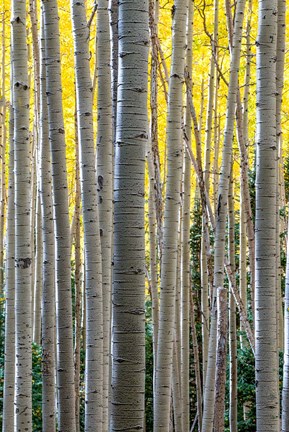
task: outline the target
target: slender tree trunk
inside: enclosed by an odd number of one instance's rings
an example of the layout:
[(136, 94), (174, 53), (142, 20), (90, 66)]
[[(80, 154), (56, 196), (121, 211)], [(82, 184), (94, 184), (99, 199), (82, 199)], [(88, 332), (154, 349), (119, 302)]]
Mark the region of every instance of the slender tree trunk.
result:
[[(181, 281), (181, 302), (182, 338), (181, 365), (180, 363), (181, 372), (182, 394), (182, 406), (183, 432), (188, 432), (190, 429), (190, 343), (190, 293), (191, 287), (190, 280), (191, 276), (190, 265), (190, 212), (191, 190), (191, 164), (188, 153), (185, 150), (184, 157), (184, 176), (182, 217), (183, 221), (182, 226), (182, 261), (181, 270), (182, 274)], [(189, 0), (188, 5), (187, 32), (187, 56), (186, 61), (187, 69), (187, 73), (190, 79), (192, 74), (192, 44), (193, 22), (193, 13), (194, 1)], [(191, 118), (188, 97), (187, 98), (187, 103), (185, 123), (186, 123), (186, 135), (191, 142)]]
[(158, 345), (156, 379), (156, 388), (154, 402), (154, 432), (167, 431), (169, 426), (170, 405), (171, 399), (172, 369), (173, 340), (174, 336), (176, 276), (178, 235), (178, 228), (180, 197), (180, 189), (182, 169), (182, 153), (181, 148), (182, 128), (182, 85), (185, 62), (185, 57), (187, 10), (187, 0), (176, 0), (173, 11), (173, 46), (170, 81), (170, 92), (167, 122), (167, 183), (164, 220), (163, 251), (162, 255), (161, 272), (160, 317), (158, 340)]
[(196, 385), (197, 401), (197, 405), (198, 427), (198, 432), (201, 432), (202, 428), (202, 398), (201, 375), (200, 368), (199, 351), (195, 319), (195, 313), (194, 306), (193, 295), (194, 294), (190, 293), (190, 302), (191, 312), (190, 316), (191, 330), (192, 337), (193, 353), (194, 364), (195, 376)]
[(37, 189), (37, 196), (36, 219), (36, 245), (35, 268), (35, 274), (34, 295), (34, 316), (33, 341), (40, 345), (41, 339), (41, 309), (42, 287), (42, 272), (43, 252), (42, 231), (41, 210), (40, 195)]
[(53, 216), (51, 158), (49, 146), (48, 115), (47, 107), (46, 88), (45, 51), (44, 29), (43, 14), (41, 17), (41, 58), (40, 81), (40, 180), (41, 215), (43, 256), (42, 270), (43, 274), (42, 311), (42, 357), (43, 367), (42, 371), (43, 375), (42, 392), (42, 428), (43, 432), (55, 432), (56, 428), (55, 397), (55, 328), (56, 324), (55, 307), (55, 242)]
[(1, 184), (0, 221), (0, 291), (3, 295), (4, 287), (4, 227), (6, 200), (6, 185), (5, 181), (6, 165), (6, 144), (7, 136), (6, 115), (6, 111), (5, 88), (6, 76), (5, 72), (6, 68), (6, 49), (5, 45), (6, 39), (6, 25), (5, 12), (3, 9), (2, 26), (2, 55), (1, 62), (2, 76), (1, 91), (2, 105), (0, 109), (1, 120), (0, 123), (0, 139), (1, 153), (0, 157), (1, 161)]
[(6, 299), (5, 312), (5, 342), (4, 355), (5, 353), (4, 374), (3, 405), (2, 432), (14, 432), (15, 418), (14, 420), (15, 372), (15, 225), (14, 186), (14, 120), (13, 103), (10, 109), (9, 133), (10, 137), (9, 162), (8, 202), (7, 217), (7, 235), (6, 250), (5, 273), (5, 295)]
[(44, 19), (45, 49), (46, 83), (47, 102), (48, 106), (49, 138), (51, 151), (53, 190), (54, 220), (56, 243), (56, 271), (57, 345), (57, 377), (58, 399), (58, 429), (62, 432), (75, 432), (75, 405), (73, 353), (72, 308), (71, 287), (70, 232), (68, 204), (67, 176), (65, 150), (65, 135), (63, 119), (60, 52), (58, 5), (56, 0), (42, 0)]
[[(229, 344), (230, 378), (230, 405), (229, 412), (230, 432), (237, 432), (237, 416), (238, 412), (237, 408), (237, 344), (236, 321), (236, 306), (234, 298), (231, 291), (229, 293)], [(235, 252), (235, 221), (234, 200), (233, 177), (233, 169), (232, 169), (229, 193), (228, 207), (229, 217), (229, 243), (228, 247), (229, 251), (229, 260), (232, 270), (234, 282), (236, 285), (236, 275)]]
[(276, 86), (276, 66), (275, 62), (276, 54), (277, 26), (277, 0), (261, 0), (259, 4), (259, 17), (257, 43), (257, 123), (256, 142), (257, 146), (256, 163), (256, 290), (255, 316), (256, 354), (255, 359), (256, 381), (256, 406), (257, 432), (276, 432), (280, 430), (279, 421), (278, 359), (276, 335), (276, 202)]
[[(245, 2), (244, 0), (238, 0), (237, 4), (231, 56), (230, 79), (229, 84), (227, 104), (226, 122), (224, 134), (224, 142), (221, 174), (218, 192), (218, 204), (216, 216), (215, 246), (214, 261), (214, 284), (213, 301), (211, 309), (211, 323), (210, 330), (209, 355), (204, 397), (204, 408), (202, 432), (212, 432), (215, 405), (215, 389), (216, 347), (217, 325), (217, 289), (222, 293), (224, 278), (225, 246), (225, 228), (226, 222), (229, 181), (231, 169), (232, 151), (232, 144), (234, 125), (234, 118), (236, 103), (236, 96), (238, 85), (238, 75), (240, 60), (242, 30)], [(216, 375), (219, 375), (217, 369)]]
[(74, 358), (75, 380), (75, 404), (76, 426), (76, 432), (80, 432), (80, 383), (81, 361), (81, 324), (82, 312), (81, 308), (82, 304), (82, 295), (81, 284), (82, 286), (81, 269), (82, 265), (81, 260), (81, 225), (80, 219), (81, 211), (80, 207), (81, 197), (80, 175), (79, 146), (77, 127), (77, 114), (75, 111), (75, 121), (76, 131), (75, 136), (76, 145), (75, 154), (76, 158), (75, 169), (75, 209), (74, 213), (75, 217), (75, 280), (75, 322), (74, 326), (75, 330), (74, 347)]
[(103, 420), (103, 431), (108, 430), (108, 419), (110, 376), (111, 330), (111, 301), (112, 279), (112, 252), (113, 212), (112, 200), (113, 188), (113, 148), (112, 141), (113, 137), (112, 122), (112, 113), (111, 86), (110, 31), (108, 7), (108, 0), (98, 0), (97, 25), (97, 50), (98, 92), (98, 116), (97, 139), (97, 162), (99, 213), (99, 224), (101, 241), (102, 263), (103, 309), (103, 348), (104, 352), (103, 375), (103, 403), (104, 407)]
[(163, 238), (162, 224), (163, 218), (163, 211), (162, 188), (160, 168), (160, 160), (158, 140), (158, 66), (159, 62), (158, 55), (158, 30), (159, 8), (159, 0), (149, 0), (149, 21), (151, 37), (151, 90), (150, 95), (151, 117), (151, 128), (150, 126), (151, 136), (152, 155), (154, 174), (154, 196), (156, 212), (157, 225), (158, 243), (160, 258), (161, 261)]
[(277, 277), (276, 281), (277, 295), (276, 308), (277, 306), (277, 328), (278, 346), (279, 350), (283, 351), (284, 337), (284, 323), (282, 297), (281, 279), (282, 273), (280, 252), (280, 234), (282, 233), (280, 219), (280, 208), (282, 207), (282, 203), (280, 193), (280, 182), (281, 178), (280, 171), (280, 167), (282, 151), (282, 134), (281, 113), (282, 99), (284, 83), (284, 72), (285, 50), (286, 24), (286, 1), (282, 0), (278, 0), (277, 43), (276, 77), (277, 98), (276, 101), (276, 123), (277, 145), (277, 183), (276, 187), (277, 189), (276, 193), (277, 197), (276, 220), (276, 226), (277, 230), (276, 237), (276, 257)]
[(113, 143), (115, 143), (116, 122), (117, 118), (117, 94), (118, 72), (118, 63), (119, 59), (118, 54), (118, 19), (119, 9), (118, 0), (109, 0), (109, 9), (111, 32), (111, 43), (110, 41), (111, 49), (111, 55), (112, 77), (111, 87), (112, 101), (113, 127)]
[(31, 346), (32, 342), (31, 263), (30, 201), (31, 161), (29, 134), (29, 95), (28, 72), (28, 56), (26, 40), (26, 2), (22, 0), (14, 0), (12, 4), (12, 30), (11, 41), (13, 53), (12, 76), (14, 118), (15, 198), (15, 255), (16, 277), (16, 302), (15, 306), (16, 320), (16, 381), (15, 396), (16, 418), (16, 430), (20, 432), (21, 430), (32, 431), (32, 353)]
[(157, 347), (158, 336), (159, 314), (158, 282), (158, 273), (157, 250), (157, 225), (154, 187), (155, 183), (154, 178), (154, 171), (152, 150), (151, 145), (151, 141), (149, 141), (149, 149), (147, 153), (148, 168), (149, 176), (149, 196), (148, 211), (150, 242), (149, 240), (150, 247), (149, 255), (150, 267), (150, 281), (152, 304), (152, 312), (153, 334), (153, 342), (154, 380), (155, 380), (156, 367)]
[(215, 401), (214, 414), (214, 419), (213, 432), (224, 432), (224, 419), (225, 397), (226, 364), (227, 333), (228, 331), (227, 318), (227, 289), (221, 286), (217, 288), (217, 315), (218, 313), (217, 321), (217, 342), (216, 365)]
[(143, 430), (144, 420), (145, 358), (144, 295), (145, 282), (144, 213), (144, 182), (145, 156), (147, 137), (147, 88), (149, 35), (148, 30), (148, 2), (141, 0), (130, 1), (124, 0), (119, 5), (119, 68), (117, 112), (114, 197), (115, 206), (114, 225), (113, 316), (112, 394), (112, 403), (110, 431)]
[[(85, 2), (72, 0), (72, 15), (75, 55), (78, 135), (80, 154), (81, 188), (84, 231), (85, 277), (86, 301), (86, 358), (85, 381), (85, 432), (93, 432), (96, 426), (99, 431), (103, 431), (103, 388), (104, 384), (103, 367), (103, 306), (101, 236), (99, 224), (97, 188), (96, 187), (97, 182), (94, 159), (92, 101), (90, 71), (89, 63), (88, 30), (86, 19)], [(104, 186), (104, 178), (99, 175), (98, 180), (99, 189)], [(110, 95), (110, 85), (106, 89)], [(109, 170), (109, 163), (106, 168)]]
[(286, 269), (285, 292), (285, 302), (284, 309), (285, 313), (284, 332), (284, 355), (283, 378), (282, 401), (282, 432), (289, 432), (289, 257), (289, 243), (287, 240), (287, 254)]

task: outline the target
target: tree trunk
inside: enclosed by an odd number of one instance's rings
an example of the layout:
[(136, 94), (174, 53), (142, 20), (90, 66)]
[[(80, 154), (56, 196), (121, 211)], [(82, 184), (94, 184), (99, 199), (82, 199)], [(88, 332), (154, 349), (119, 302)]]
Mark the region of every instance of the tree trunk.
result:
[[(101, 235), (99, 225), (97, 185), (95, 166), (95, 158), (93, 140), (93, 130), (92, 101), (88, 42), (89, 38), (86, 18), (85, 1), (72, 0), (72, 15), (75, 55), (77, 110), (78, 136), (80, 152), (81, 187), (84, 233), (85, 276), (86, 302), (86, 338), (85, 381), (85, 432), (92, 432), (96, 428), (101, 432), (103, 428), (103, 388), (104, 384), (103, 367), (103, 302), (101, 248)], [(104, 179), (98, 176), (98, 186), (104, 185)], [(110, 94), (110, 86), (108, 85), (105, 90)]]
[[(183, 432), (188, 432), (190, 429), (190, 343), (190, 293), (191, 287), (190, 280), (191, 276), (190, 265), (190, 212), (191, 190), (191, 163), (189, 157), (185, 149), (184, 156), (184, 181), (183, 185), (182, 230), (181, 245), (182, 251), (181, 260), (182, 258), (181, 273), (181, 314), (182, 330), (181, 363), (179, 366), (181, 369), (182, 408)], [(193, 22), (193, 12), (194, 2), (189, 0), (188, 5), (187, 32), (187, 56), (186, 61), (187, 69), (187, 73), (190, 79), (192, 74), (192, 44)], [(191, 118), (189, 106), (189, 102), (187, 99), (186, 117), (185, 121), (186, 125), (186, 133), (189, 141), (191, 141)]]
[(41, 212), (40, 193), (37, 187), (37, 196), (36, 219), (36, 244), (35, 267), (35, 281), (33, 289), (34, 289), (34, 318), (33, 337), (33, 341), (39, 345), (40, 345), (41, 341), (41, 309), (42, 287), (42, 271), (43, 253), (42, 230)]
[(104, 409), (103, 416), (103, 431), (108, 430), (108, 418), (110, 375), (111, 333), (111, 315), (112, 257), (113, 207), (112, 203), (113, 177), (113, 161), (112, 157), (113, 151), (112, 138), (113, 140), (112, 121), (111, 78), (110, 57), (110, 31), (108, 7), (108, 0), (98, 0), (97, 23), (97, 59), (98, 89), (98, 100), (97, 104), (98, 110), (97, 139), (97, 161), (99, 216), (99, 224), (101, 244), (102, 262), (103, 309), (103, 349), (104, 353), (103, 370), (103, 403)]
[(5, 312), (5, 345), (4, 352), (5, 356), (4, 371), (3, 404), (2, 432), (14, 432), (14, 421), (15, 369), (15, 225), (14, 186), (14, 140), (13, 136), (14, 126), (14, 121), (13, 102), (10, 111), (9, 134), (10, 135), (9, 166), (8, 197), (7, 222), (7, 235), (6, 250), (5, 273), (5, 295), (6, 299)]
[(41, 17), (41, 58), (40, 81), (40, 179), (39, 183), (40, 187), (42, 233), (43, 261), (42, 267), (43, 277), (42, 308), (42, 359), (43, 365), (42, 374), (42, 428), (43, 432), (55, 432), (56, 428), (55, 397), (55, 327), (56, 323), (55, 308), (55, 242), (53, 216), (51, 158), (49, 146), (48, 115), (47, 107), (46, 88), (45, 51), (44, 29), (43, 14)]
[(44, 19), (45, 49), (46, 83), (47, 102), (48, 106), (49, 138), (51, 151), (53, 190), (54, 220), (56, 243), (56, 287), (57, 329), (57, 377), (58, 399), (58, 429), (62, 432), (75, 432), (75, 405), (73, 354), (72, 307), (71, 289), (70, 230), (68, 208), (68, 192), (65, 149), (66, 149), (62, 102), (61, 70), (58, 9), (57, 0), (42, 0)]
[(119, 69), (116, 136), (114, 199), (115, 204), (114, 224), (113, 309), (112, 402), (110, 431), (142, 430), (144, 423), (145, 356), (144, 298), (145, 280), (144, 209), (144, 183), (145, 155), (147, 140), (147, 79), (149, 34), (148, 33), (148, 1), (138, 0), (125, 0), (119, 3)]
[[(229, 351), (230, 373), (230, 399), (229, 412), (230, 432), (237, 432), (237, 416), (238, 412), (237, 407), (237, 344), (236, 321), (236, 304), (231, 290), (229, 293)], [(229, 243), (228, 247), (229, 251), (229, 260), (232, 270), (234, 282), (236, 285), (236, 275), (235, 252), (235, 219), (234, 200), (233, 177), (233, 168), (232, 168), (228, 202), (229, 234)]]
[(80, 171), (79, 144), (77, 123), (77, 112), (75, 112), (75, 142), (76, 146), (75, 151), (75, 208), (74, 212), (75, 220), (75, 242), (74, 244), (75, 260), (75, 312), (74, 327), (75, 331), (74, 344), (74, 359), (75, 381), (75, 404), (76, 426), (76, 432), (80, 432), (80, 384), (81, 362), (81, 330), (82, 308), (82, 283), (81, 270), (82, 266), (81, 259), (81, 224), (80, 217), (81, 213), (80, 204), (81, 200)]
[(257, 432), (276, 432), (280, 430), (279, 421), (278, 357), (276, 335), (276, 200), (276, 148), (277, 144), (276, 137), (276, 51), (277, 29), (277, 0), (261, 0), (259, 4), (259, 17), (257, 43), (257, 122), (256, 143), (257, 147), (256, 160), (256, 290), (255, 316), (256, 354), (255, 358), (256, 380), (256, 410)]
[(211, 308), (211, 319), (208, 363), (206, 380), (204, 398), (204, 408), (202, 432), (212, 432), (215, 404), (215, 389), (216, 346), (217, 326), (217, 289), (222, 290), (224, 279), (225, 245), (225, 232), (227, 209), (228, 194), (232, 155), (232, 144), (234, 125), (234, 118), (236, 103), (236, 94), (238, 86), (238, 75), (240, 60), (242, 30), (245, 2), (244, 0), (238, 0), (237, 5), (231, 55), (230, 77), (227, 103), (226, 122), (224, 134), (224, 141), (222, 165), (218, 194), (218, 203), (216, 217), (216, 221), (214, 263), (214, 275), (213, 302)]
[(16, 319), (16, 381), (15, 396), (16, 418), (16, 431), (24, 430), (31, 432), (32, 428), (32, 322), (31, 260), (30, 204), (31, 159), (29, 135), (29, 95), (28, 72), (28, 54), (26, 40), (26, 2), (22, 0), (13, 0), (12, 5), (12, 30), (11, 41), (13, 53), (12, 76), (14, 119), (15, 197), (15, 255), (16, 277), (16, 303), (15, 307)]
[(182, 170), (182, 152), (181, 148), (182, 132), (182, 84), (184, 72), (185, 58), (187, 10), (187, 0), (176, 0), (173, 11), (173, 46), (170, 81), (170, 93), (167, 120), (167, 183), (164, 220), (163, 247), (162, 255), (161, 272), (160, 317), (158, 340), (158, 345), (156, 379), (156, 388), (154, 400), (154, 432), (167, 431), (169, 426), (172, 375), (172, 361), (175, 320), (175, 301), (176, 279), (179, 211), (180, 203), (180, 189)]

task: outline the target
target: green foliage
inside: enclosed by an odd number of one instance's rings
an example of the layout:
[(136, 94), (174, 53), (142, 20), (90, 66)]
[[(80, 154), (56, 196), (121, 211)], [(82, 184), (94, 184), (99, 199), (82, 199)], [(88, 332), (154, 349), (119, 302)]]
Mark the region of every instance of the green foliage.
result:
[(39, 345), (33, 343), (32, 348), (32, 397), (33, 419), (33, 432), (41, 432), (42, 428), (42, 349)]

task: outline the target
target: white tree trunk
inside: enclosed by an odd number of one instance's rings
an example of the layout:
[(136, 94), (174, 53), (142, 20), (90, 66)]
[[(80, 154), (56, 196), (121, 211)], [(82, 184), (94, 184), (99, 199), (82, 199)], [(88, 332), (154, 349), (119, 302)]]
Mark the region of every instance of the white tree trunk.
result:
[[(93, 139), (92, 100), (88, 42), (89, 34), (86, 22), (86, 13), (84, 1), (72, 0), (72, 15), (75, 55), (77, 110), (78, 138), (79, 144), (82, 206), (83, 212), (84, 236), (86, 307), (86, 341), (85, 386), (85, 432), (95, 431), (95, 426), (101, 432), (103, 428), (103, 388), (104, 384), (103, 367), (103, 301), (101, 249), (98, 207), (97, 185)], [(98, 176), (98, 186), (103, 185), (104, 179)], [(110, 96), (110, 84), (105, 89)], [(109, 178), (111, 171), (107, 173)], [(108, 126), (110, 127), (110, 120)]]
[[(184, 158), (184, 177), (183, 190), (184, 194), (182, 212), (182, 242), (181, 246), (182, 250), (181, 281), (181, 319), (182, 327), (181, 363), (179, 366), (181, 370), (182, 408), (183, 432), (188, 432), (190, 429), (190, 295), (191, 285), (190, 281), (191, 277), (190, 262), (190, 213), (191, 191), (191, 163), (189, 157), (185, 149)], [(189, 0), (188, 5), (187, 32), (187, 56), (186, 61), (187, 69), (187, 73), (190, 79), (192, 74), (192, 44), (193, 22), (193, 12), (194, 2)], [(189, 104), (187, 99), (186, 118), (186, 133), (189, 141), (191, 141), (191, 118)]]
[(73, 354), (72, 303), (71, 293), (70, 230), (68, 208), (68, 193), (66, 163), (66, 149), (62, 102), (61, 70), (58, 7), (57, 0), (42, 0), (44, 19), (45, 49), (46, 87), (48, 109), (49, 137), (51, 152), (53, 189), (54, 223), (56, 242), (56, 271), (57, 347), (57, 377), (58, 399), (58, 427), (61, 432), (75, 432), (75, 404)]
[(15, 397), (16, 431), (24, 430), (31, 432), (32, 428), (32, 323), (31, 261), (30, 204), (31, 206), (30, 188), (31, 174), (30, 170), (31, 162), (29, 132), (29, 94), (28, 71), (28, 56), (26, 40), (26, 2), (22, 0), (14, 0), (12, 4), (12, 32), (11, 39), (13, 54), (12, 77), (14, 121), (15, 201), (15, 255), (16, 277), (16, 302), (15, 306), (16, 320), (16, 380)]
[(144, 184), (145, 156), (148, 129), (147, 118), (147, 89), (149, 36), (148, 31), (148, 0), (123, 0), (119, 5), (119, 65), (117, 103), (117, 115), (115, 161), (114, 202), (114, 246), (113, 291), (112, 304), (113, 308), (112, 398), (110, 432), (117, 431), (143, 430), (144, 424), (145, 353), (144, 300), (145, 278), (144, 211)]
[(170, 81), (170, 91), (167, 119), (167, 184), (165, 206), (163, 244), (161, 271), (160, 318), (158, 340), (157, 366), (156, 373), (156, 385), (154, 399), (154, 432), (167, 431), (169, 426), (172, 376), (172, 361), (175, 320), (175, 302), (176, 280), (179, 212), (180, 202), (180, 190), (182, 170), (182, 151), (181, 147), (182, 133), (182, 85), (184, 73), (186, 36), (187, 10), (187, 0), (176, 0), (174, 5), (173, 34), (173, 46)]
[(9, 162), (8, 202), (7, 217), (7, 236), (6, 249), (5, 272), (5, 295), (6, 299), (5, 310), (5, 344), (4, 353), (5, 357), (4, 370), (3, 405), (2, 432), (14, 432), (14, 425), (15, 421), (14, 417), (15, 373), (15, 220), (14, 191), (14, 141), (13, 137), (14, 125), (14, 119), (13, 106), (10, 106), (10, 113), (9, 129), (10, 137)]
[(48, 117), (46, 91), (45, 49), (43, 14), (41, 17), (41, 48), (40, 83), (40, 177), (39, 185), (40, 189), (42, 234), (43, 256), (42, 270), (43, 274), (42, 309), (42, 352), (43, 370), (42, 397), (43, 401), (42, 408), (42, 432), (54, 432), (56, 428), (55, 397), (55, 329), (56, 325), (55, 306), (55, 242), (53, 218), (53, 212), (51, 158), (49, 144)]
[(111, 77), (110, 32), (108, 5), (108, 0), (98, 0), (97, 23), (97, 59), (98, 95), (97, 110), (98, 114), (97, 133), (97, 175), (98, 191), (99, 213), (99, 224), (101, 245), (102, 261), (103, 312), (103, 351), (104, 355), (103, 368), (103, 429), (105, 432), (108, 428), (108, 418), (110, 374), (111, 332), (111, 313), (112, 257), (113, 207), (112, 203), (113, 189), (113, 162), (112, 157), (113, 151), (112, 138), (112, 110)]
[(277, 0), (260, 0), (259, 5), (259, 17), (257, 43), (257, 121), (256, 142), (257, 148), (256, 161), (256, 283), (255, 324), (256, 350), (255, 360), (256, 380), (256, 410), (257, 432), (276, 432), (280, 430), (279, 421), (279, 404), (278, 373), (279, 366), (276, 336), (276, 203), (276, 148), (277, 144), (276, 137), (276, 52), (277, 30)]
[(234, 125), (234, 119), (236, 103), (236, 95), (238, 87), (238, 75), (240, 60), (242, 30), (245, 4), (245, 0), (238, 0), (236, 7), (236, 13), (231, 56), (230, 78), (227, 103), (226, 122), (224, 134), (224, 142), (221, 173), (218, 194), (218, 203), (216, 215), (216, 221), (214, 263), (214, 285), (213, 300), (211, 310), (211, 317), (210, 336), (208, 360), (207, 372), (204, 396), (204, 410), (203, 417), (202, 432), (211, 432), (213, 427), (213, 422), (215, 402), (215, 379), (216, 357), (217, 317), (217, 289), (222, 288), (224, 280), (225, 242), (225, 233), (227, 210), (228, 194), (232, 155), (232, 144)]

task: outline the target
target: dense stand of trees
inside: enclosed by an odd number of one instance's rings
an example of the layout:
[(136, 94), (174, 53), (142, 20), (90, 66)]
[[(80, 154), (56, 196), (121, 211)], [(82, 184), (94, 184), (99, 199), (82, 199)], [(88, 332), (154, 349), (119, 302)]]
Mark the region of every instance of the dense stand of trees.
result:
[(1, 414), (2, 432), (90, 432), (143, 431), (162, 432), (289, 431), (289, 249), (287, 238), (288, 152), (286, 58), (286, 0), (227, 0), (223, 3), (188, 0), (70, 0), (0, 0), (0, 278), (1, 304), (0, 310)]

